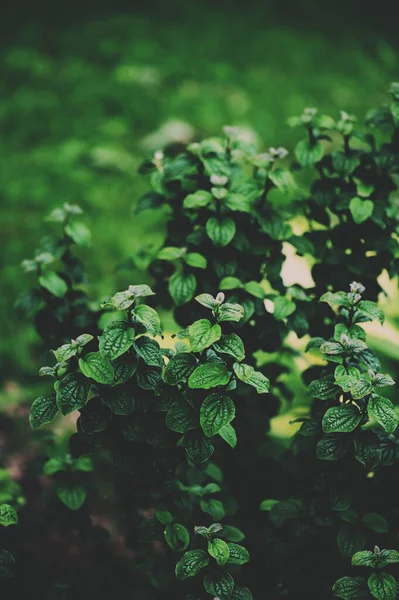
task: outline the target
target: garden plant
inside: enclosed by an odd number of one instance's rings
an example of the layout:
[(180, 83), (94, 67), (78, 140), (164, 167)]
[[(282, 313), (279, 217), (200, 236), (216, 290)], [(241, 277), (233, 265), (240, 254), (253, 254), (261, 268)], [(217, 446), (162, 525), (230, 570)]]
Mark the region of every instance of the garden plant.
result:
[[(54, 381), (30, 406), (30, 423), (37, 438), (30, 474), (42, 482), (35, 500), (22, 500), (23, 490), (0, 493), (0, 525), (6, 525), (0, 568), (6, 591), (26, 591), (25, 573), (35, 571), (34, 584), (42, 598), (94, 598), (112, 589), (120, 598), (205, 600), (209, 596), (223, 600), (326, 598), (394, 600), (397, 596), (395, 570), (399, 554), (395, 549), (399, 528), (398, 496), (399, 418), (395, 407), (394, 378), (381, 365), (382, 358), (366, 343), (370, 323), (383, 325), (385, 316), (378, 303), (384, 291), (382, 274), (391, 279), (399, 275), (399, 83), (389, 86), (390, 103), (367, 114), (365, 126), (342, 110), (336, 119), (309, 107), (288, 122), (300, 132), (294, 150), (276, 146), (261, 152), (234, 127), (224, 127), (223, 136), (159, 150), (140, 166), (151, 187), (137, 202), (135, 214), (163, 209), (168, 218), (164, 244), (148, 257), (149, 269), (125, 290), (93, 301), (83, 259), (92, 238), (76, 204), (55, 208), (49, 217), (55, 232), (42, 241), (34, 257), (22, 263), (36, 283), (16, 303), (20, 314), (34, 319), (48, 363), (39, 372)], [(33, 570), (22, 544), (31, 532), (37, 510), (49, 531), (72, 531), (80, 561), (79, 576), (65, 565), (51, 572), (38, 559)], [(308, 264), (311, 284), (287, 283), (284, 273), (288, 247)], [(272, 433), (276, 415), (292, 412), (290, 444), (282, 444)], [(308, 400), (300, 416), (295, 415), (295, 400), (305, 385)], [(345, 576), (350, 558), (364, 577)], [(173, 326), (163, 329), (160, 315), (173, 314)], [(67, 433), (61, 441), (52, 434), (53, 423)], [(122, 539), (119, 559), (115, 552), (116, 536)]]

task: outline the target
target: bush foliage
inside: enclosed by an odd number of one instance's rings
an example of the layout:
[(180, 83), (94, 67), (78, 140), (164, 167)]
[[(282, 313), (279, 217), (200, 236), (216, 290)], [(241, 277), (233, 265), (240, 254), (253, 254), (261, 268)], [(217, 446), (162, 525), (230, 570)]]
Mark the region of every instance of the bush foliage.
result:
[[(164, 210), (168, 215), (166, 238), (160, 251), (148, 257), (151, 286), (138, 282), (98, 303), (88, 302), (86, 272), (80, 255), (91, 239), (78, 206), (66, 204), (48, 217), (59, 231), (43, 240), (33, 258), (23, 262), (24, 269), (37, 275), (37, 285), (18, 300), (19, 312), (34, 319), (44, 347), (52, 352), (51, 365), (42, 367), (39, 375), (52, 377), (54, 386), (33, 402), (29, 419), (34, 430), (77, 411), (76, 430), (63, 446), (42, 437), (34, 472), (45, 474), (48, 485), (41, 499), (48, 529), (58, 531), (74, 528), (82, 555), (95, 545), (94, 564), (111, 555), (110, 566), (92, 583), (83, 584), (65, 568), (44, 576), (43, 566), (35, 565), (37, 590), (51, 598), (94, 597), (112, 588), (120, 597), (243, 600), (254, 598), (355, 598), (370, 594), (379, 600), (396, 599), (396, 579), (386, 568), (398, 562), (396, 550), (363, 550), (374, 545), (395, 547), (398, 522), (395, 482), (398, 466), (398, 416), (393, 402), (384, 395), (395, 384), (366, 340), (367, 323), (385, 321), (378, 303), (383, 270), (392, 278), (399, 274), (399, 211), (398, 194), (399, 152), (399, 84), (390, 85), (390, 104), (369, 112), (365, 128), (344, 111), (335, 119), (310, 107), (288, 123), (300, 132), (293, 152), (279, 146), (261, 153), (232, 127), (224, 128), (224, 136), (191, 143), (182, 149), (173, 144), (142, 163), (139, 173), (149, 178), (151, 188), (138, 202), (136, 213)], [(268, 436), (273, 418), (292, 402), (295, 390), (289, 382), (299, 357), (308, 364), (300, 375), (308, 390), (308, 410), (298, 421), (288, 448)], [(33, 570), (17, 543), (36, 514), (28, 499), (18, 531), (10, 541), (16, 560), (17, 577), (6, 582), (10, 589), (24, 590), (23, 572)], [(287, 246), (311, 263), (312, 286), (285, 285), (282, 276)], [(16, 524), (18, 501), (6, 497), (0, 511), (1, 525)], [(114, 526), (122, 533), (125, 553), (120, 566), (106, 533)], [(341, 577), (351, 556), (355, 565), (374, 569), (368, 579)], [(164, 334), (158, 310), (172, 310), (177, 327), (172, 336)], [(13, 575), (13, 557), (5, 543), (0, 562), (2, 574)], [(96, 526), (92, 517), (103, 496), (106, 525)]]

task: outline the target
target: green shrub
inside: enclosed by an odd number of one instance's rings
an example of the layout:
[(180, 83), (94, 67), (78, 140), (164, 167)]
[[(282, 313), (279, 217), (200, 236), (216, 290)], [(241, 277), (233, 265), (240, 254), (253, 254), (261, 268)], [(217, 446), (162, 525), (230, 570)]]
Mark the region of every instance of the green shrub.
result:
[[(133, 285), (109, 298), (100, 308), (90, 306), (82, 291), (82, 278), (71, 274), (71, 243), (88, 239), (86, 229), (67, 220), (62, 208), (63, 233), (44, 269), (42, 259), (27, 263), (28, 268), (40, 269), (36, 293), (47, 328), (39, 329), (47, 348), (53, 347), (54, 363), (39, 372), (54, 377), (54, 392), (39, 397), (31, 407), (31, 423), (34, 428), (78, 410), (77, 431), (71, 436), (67, 452), (44, 462), (44, 473), (53, 479), (51, 506), (71, 508), (81, 535), (93, 540), (97, 534), (86, 524), (102, 490), (95, 474), (104, 471), (118, 510), (111, 515), (122, 529), (128, 549), (132, 550), (131, 585), (140, 598), (204, 598), (204, 592), (222, 600), (258, 597), (327, 598), (348, 557), (371, 544), (394, 546), (398, 522), (396, 491), (391, 487), (397, 473), (397, 414), (391, 401), (380, 394), (380, 388), (394, 384), (367, 343), (363, 323), (384, 320), (377, 303), (383, 269), (392, 277), (398, 274), (398, 241), (399, 103), (398, 84), (391, 85), (391, 105), (369, 112), (366, 130), (344, 111), (337, 120), (309, 108), (289, 122), (306, 132), (291, 155), (283, 147), (260, 153), (233, 128), (225, 128), (225, 136), (191, 144), (182, 152), (171, 146), (143, 163), (140, 172), (150, 177), (152, 189), (139, 200), (137, 211), (155, 211), (164, 205), (169, 217), (165, 242), (150, 264), (154, 293), (148, 285)], [(311, 401), (289, 448), (267, 435), (281, 405), (287, 409), (302, 382), (296, 375), (299, 357), (310, 366), (301, 374)], [(313, 285), (286, 284), (282, 273), (287, 245), (310, 261)], [(171, 309), (181, 330), (173, 333), (174, 347), (163, 338), (158, 308)], [(300, 350), (310, 336), (306, 356)], [(129, 596), (121, 583), (121, 597)]]

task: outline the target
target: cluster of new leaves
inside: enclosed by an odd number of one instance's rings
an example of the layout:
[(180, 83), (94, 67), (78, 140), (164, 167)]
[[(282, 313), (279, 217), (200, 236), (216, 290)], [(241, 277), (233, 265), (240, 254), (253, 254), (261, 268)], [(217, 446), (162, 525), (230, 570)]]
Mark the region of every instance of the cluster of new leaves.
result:
[[(96, 341), (90, 334), (85, 334), (53, 351), (56, 362), (55, 366), (42, 368), (40, 373), (55, 378), (54, 394), (36, 399), (31, 408), (31, 423), (34, 428), (49, 422), (60, 412), (65, 415), (79, 409), (77, 428), (80, 438), (92, 446), (103, 446), (114, 452), (123, 463), (134, 450), (131, 443), (148, 444), (147, 454), (154, 465), (176, 449), (183, 448), (183, 454), (177, 452), (177, 461), (166, 469), (165, 479), (155, 480), (149, 495), (141, 494), (139, 505), (151, 508), (156, 503), (155, 520), (165, 527), (164, 536), (168, 546), (179, 553), (190, 545), (190, 517), (195, 510), (219, 520), (232, 510), (221, 500), (212, 496), (223, 491), (217, 482), (204, 483), (204, 476), (214, 473), (215, 466), (207, 471), (219, 439), (234, 448), (238, 439), (232, 423), (235, 416), (235, 388), (246, 384), (261, 394), (269, 392), (269, 381), (265, 376), (244, 362), (245, 352), (241, 338), (235, 333), (222, 333), (223, 323), (239, 321), (243, 315), (242, 305), (225, 302), (223, 292), (215, 298), (208, 294), (199, 295), (196, 300), (210, 310), (210, 318), (196, 321), (179, 333), (174, 350), (162, 349), (154, 338), (161, 331), (159, 317), (154, 309), (140, 302), (154, 292), (146, 285), (132, 285), (126, 291), (115, 294), (103, 307), (115, 311), (116, 318), (109, 321)], [(51, 459), (44, 465), (44, 474), (56, 476), (57, 493), (62, 503), (77, 511), (86, 499), (86, 490), (80, 473), (93, 469), (90, 456), (81, 455), (74, 459)], [(209, 553), (219, 566), (243, 564), (249, 559), (245, 549), (234, 543), (228, 528), (225, 532), (227, 542), (211, 534), (224, 528), (218, 524), (208, 528), (197, 528), (196, 533), (207, 534)], [(205, 591), (221, 598), (251, 598), (249, 591), (234, 585), (233, 576), (225, 569), (215, 571), (213, 563), (204, 576)], [(183, 579), (195, 575), (200, 568), (208, 566), (209, 560), (202, 549), (187, 550), (176, 568), (177, 579)], [(183, 482), (196, 464), (199, 468), (200, 482), (189, 486)], [(191, 501), (190, 511), (176, 509), (183, 497)], [(144, 464), (146, 458), (141, 450), (140, 459)]]
[(76, 335), (88, 329), (95, 332), (96, 313), (90, 309), (84, 289), (87, 279), (84, 264), (74, 253), (74, 246), (86, 248), (91, 245), (91, 232), (85, 223), (81, 220), (82, 210), (78, 205), (65, 204), (53, 210), (46, 220), (52, 223), (56, 223), (61, 230), (59, 235), (49, 235), (43, 238), (33, 258), (22, 261), (22, 266), (25, 273), (35, 273), (38, 286), (26, 292), (19, 297), (16, 305), (19, 312), (23, 317), (34, 318), (37, 330), (47, 344), (58, 344), (72, 335)]
[(399, 563), (399, 553), (397, 550), (381, 549), (376, 545), (373, 551), (361, 551), (356, 553), (352, 558), (352, 565), (369, 569), (372, 569), (372, 573), (368, 576), (367, 580), (363, 577), (351, 577), (347, 576), (340, 579), (333, 585), (333, 592), (335, 596), (344, 600), (352, 600), (358, 598), (365, 598), (381, 600), (396, 600), (397, 596), (398, 586), (397, 582), (394, 576), (385, 570), (390, 565)]

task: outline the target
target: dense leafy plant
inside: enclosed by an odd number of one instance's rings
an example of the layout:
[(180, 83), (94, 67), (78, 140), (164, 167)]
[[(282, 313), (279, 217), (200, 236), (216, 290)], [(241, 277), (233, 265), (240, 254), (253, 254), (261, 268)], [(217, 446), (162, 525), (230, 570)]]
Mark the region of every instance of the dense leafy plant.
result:
[(334, 584), (333, 591), (334, 595), (345, 600), (351, 600), (355, 598), (375, 598), (378, 600), (395, 600), (397, 597), (397, 582), (394, 576), (385, 570), (391, 565), (399, 563), (399, 552), (396, 550), (381, 549), (376, 545), (373, 551), (366, 550), (357, 552), (352, 558), (352, 565), (373, 570), (366, 580), (364, 577), (351, 577), (347, 576), (340, 579)]
[(84, 288), (88, 281), (83, 262), (74, 252), (74, 246), (89, 247), (91, 242), (91, 232), (85, 223), (81, 220), (82, 210), (78, 205), (65, 204), (55, 209), (49, 214), (46, 220), (58, 225), (60, 232), (43, 238), (33, 258), (24, 260), (21, 266), (26, 273), (35, 273), (38, 286), (22, 294), (17, 301), (17, 309), (22, 317), (34, 318), (36, 328), (48, 347), (52, 344), (59, 345), (66, 338), (76, 336), (87, 328), (95, 330), (95, 325), (98, 314), (90, 308)]
[[(397, 84), (391, 85), (392, 104), (368, 115), (373, 134), (357, 128), (352, 117), (343, 112), (337, 121), (310, 108), (289, 124), (303, 127), (306, 133), (291, 156), (283, 147), (263, 153), (243, 139), (237, 129), (225, 127), (225, 138), (190, 144), (183, 152), (169, 147), (144, 163), (140, 171), (150, 175), (153, 189), (139, 200), (137, 213), (166, 206), (170, 216), (165, 241), (150, 264), (156, 295), (148, 285), (132, 285), (93, 310), (81, 286), (83, 269), (71, 254), (71, 244), (88, 244), (88, 229), (73, 216), (79, 209), (67, 206), (52, 213), (52, 218), (62, 223), (62, 239), (44, 242), (35, 260), (24, 265), (38, 274), (40, 288), (24, 298), (26, 307), (39, 297), (38, 329), (55, 360), (39, 372), (54, 378), (54, 392), (41, 396), (32, 404), (30, 420), (33, 429), (79, 410), (76, 433), (71, 436), (67, 450), (51, 451), (41, 464), (42, 473), (52, 481), (47, 496), (53, 506), (69, 511), (81, 538), (93, 544), (100, 534), (89, 519), (102, 492), (96, 475), (104, 469), (115, 509), (114, 517), (132, 554), (134, 591), (142, 598), (183, 597), (196, 600), (206, 593), (223, 600), (251, 599), (252, 593), (240, 582), (249, 583), (255, 598), (270, 590), (271, 597), (327, 597), (347, 558), (367, 546), (376, 532), (384, 535), (384, 545), (395, 546), (394, 533), (399, 525), (397, 493), (389, 490), (397, 472), (399, 418), (390, 399), (381, 394), (381, 388), (394, 385), (391, 376), (381, 372), (380, 362), (366, 342), (365, 322), (385, 319), (375, 300), (381, 290), (379, 276), (384, 269), (393, 277), (399, 265), (397, 182), (399, 167)], [(287, 409), (300, 383), (296, 370), (302, 342), (292, 341), (309, 335), (308, 368), (302, 375), (312, 401), (288, 450), (267, 434), (281, 405)], [(312, 284), (287, 283), (283, 271), (288, 246), (311, 262)], [(174, 348), (163, 337), (157, 305), (172, 310), (181, 331), (173, 334)], [(53, 262), (57, 271), (42, 265)]]
[[(208, 554), (213, 560), (204, 577), (205, 591), (223, 598), (252, 598), (250, 591), (235, 584), (228, 567), (245, 563), (250, 559), (246, 548), (234, 542), (244, 536), (237, 530), (214, 523), (208, 527), (196, 526), (195, 533), (206, 540), (206, 553), (192, 536), (196, 523), (210, 518), (220, 520), (235, 513), (235, 502), (221, 486), (222, 472), (209, 458), (216, 456), (220, 438), (233, 449), (238, 441), (232, 423), (235, 416), (236, 389), (248, 384), (261, 395), (269, 390), (269, 381), (263, 374), (243, 362), (245, 353), (242, 341), (236, 333), (222, 334), (224, 322), (235, 322), (242, 318), (244, 310), (240, 305), (224, 302), (223, 292), (215, 298), (208, 294), (198, 295), (197, 300), (211, 311), (211, 319), (200, 319), (178, 334), (180, 340), (173, 350), (162, 349), (154, 338), (160, 331), (159, 317), (154, 309), (138, 302), (154, 293), (147, 285), (136, 285), (114, 295), (104, 306), (115, 311), (116, 318), (108, 322), (97, 342), (88, 333), (54, 351), (57, 362), (54, 367), (43, 367), (41, 372), (55, 378), (53, 395), (38, 398), (31, 407), (31, 423), (34, 428), (52, 421), (59, 410), (64, 416), (79, 409), (78, 435), (71, 447), (72, 457), (65, 460), (54, 458), (44, 464), (44, 474), (57, 476), (56, 485), (59, 499), (72, 510), (78, 510), (86, 500), (86, 490), (80, 473), (92, 470), (92, 461), (85, 455), (90, 447), (103, 446), (110, 452), (121, 471), (140, 483), (128, 497), (131, 512), (155, 509), (154, 517), (132, 525), (127, 534), (137, 552), (137, 544), (157, 540), (163, 529), (167, 546), (178, 552), (186, 551), (176, 566), (176, 579), (184, 580), (195, 575), (210, 562)], [(145, 557), (154, 563), (152, 570), (160, 570), (158, 575), (153, 574), (153, 583), (162, 589), (169, 574), (161, 567), (156, 568), (159, 558), (151, 553)], [(142, 531), (135, 540), (137, 524)], [(165, 567), (170, 561), (162, 557)]]
[[(289, 464), (294, 476), (294, 496), (283, 501), (265, 500), (260, 508), (270, 512), (270, 519), (274, 526), (283, 530), (282, 537), (290, 530), (291, 548), (281, 545), (281, 555), (276, 559), (283, 566), (291, 553), (308, 546), (308, 553), (304, 560), (298, 559), (295, 570), (301, 572), (304, 588), (308, 585), (309, 572), (305, 562), (316, 549), (313, 545), (324, 530), (325, 541), (329, 538), (328, 551), (335, 564), (339, 557), (351, 557), (354, 552), (363, 549), (372, 532), (388, 533), (392, 517), (378, 499), (376, 483), (380, 470), (392, 466), (397, 459), (396, 432), (399, 420), (391, 401), (381, 395), (381, 389), (395, 384), (390, 375), (381, 373), (378, 359), (367, 345), (365, 332), (360, 324), (375, 319), (383, 322), (383, 314), (376, 304), (363, 299), (364, 285), (353, 282), (349, 292), (327, 293), (320, 299), (338, 311), (334, 334), (330, 339), (314, 338), (308, 343), (308, 350), (320, 352), (326, 365), (313, 367), (304, 375), (309, 384), (309, 394), (313, 398), (309, 417), (298, 419), (303, 423), (293, 440)], [(378, 494), (384, 486), (380, 480)], [(301, 589), (300, 578), (295, 585)]]

